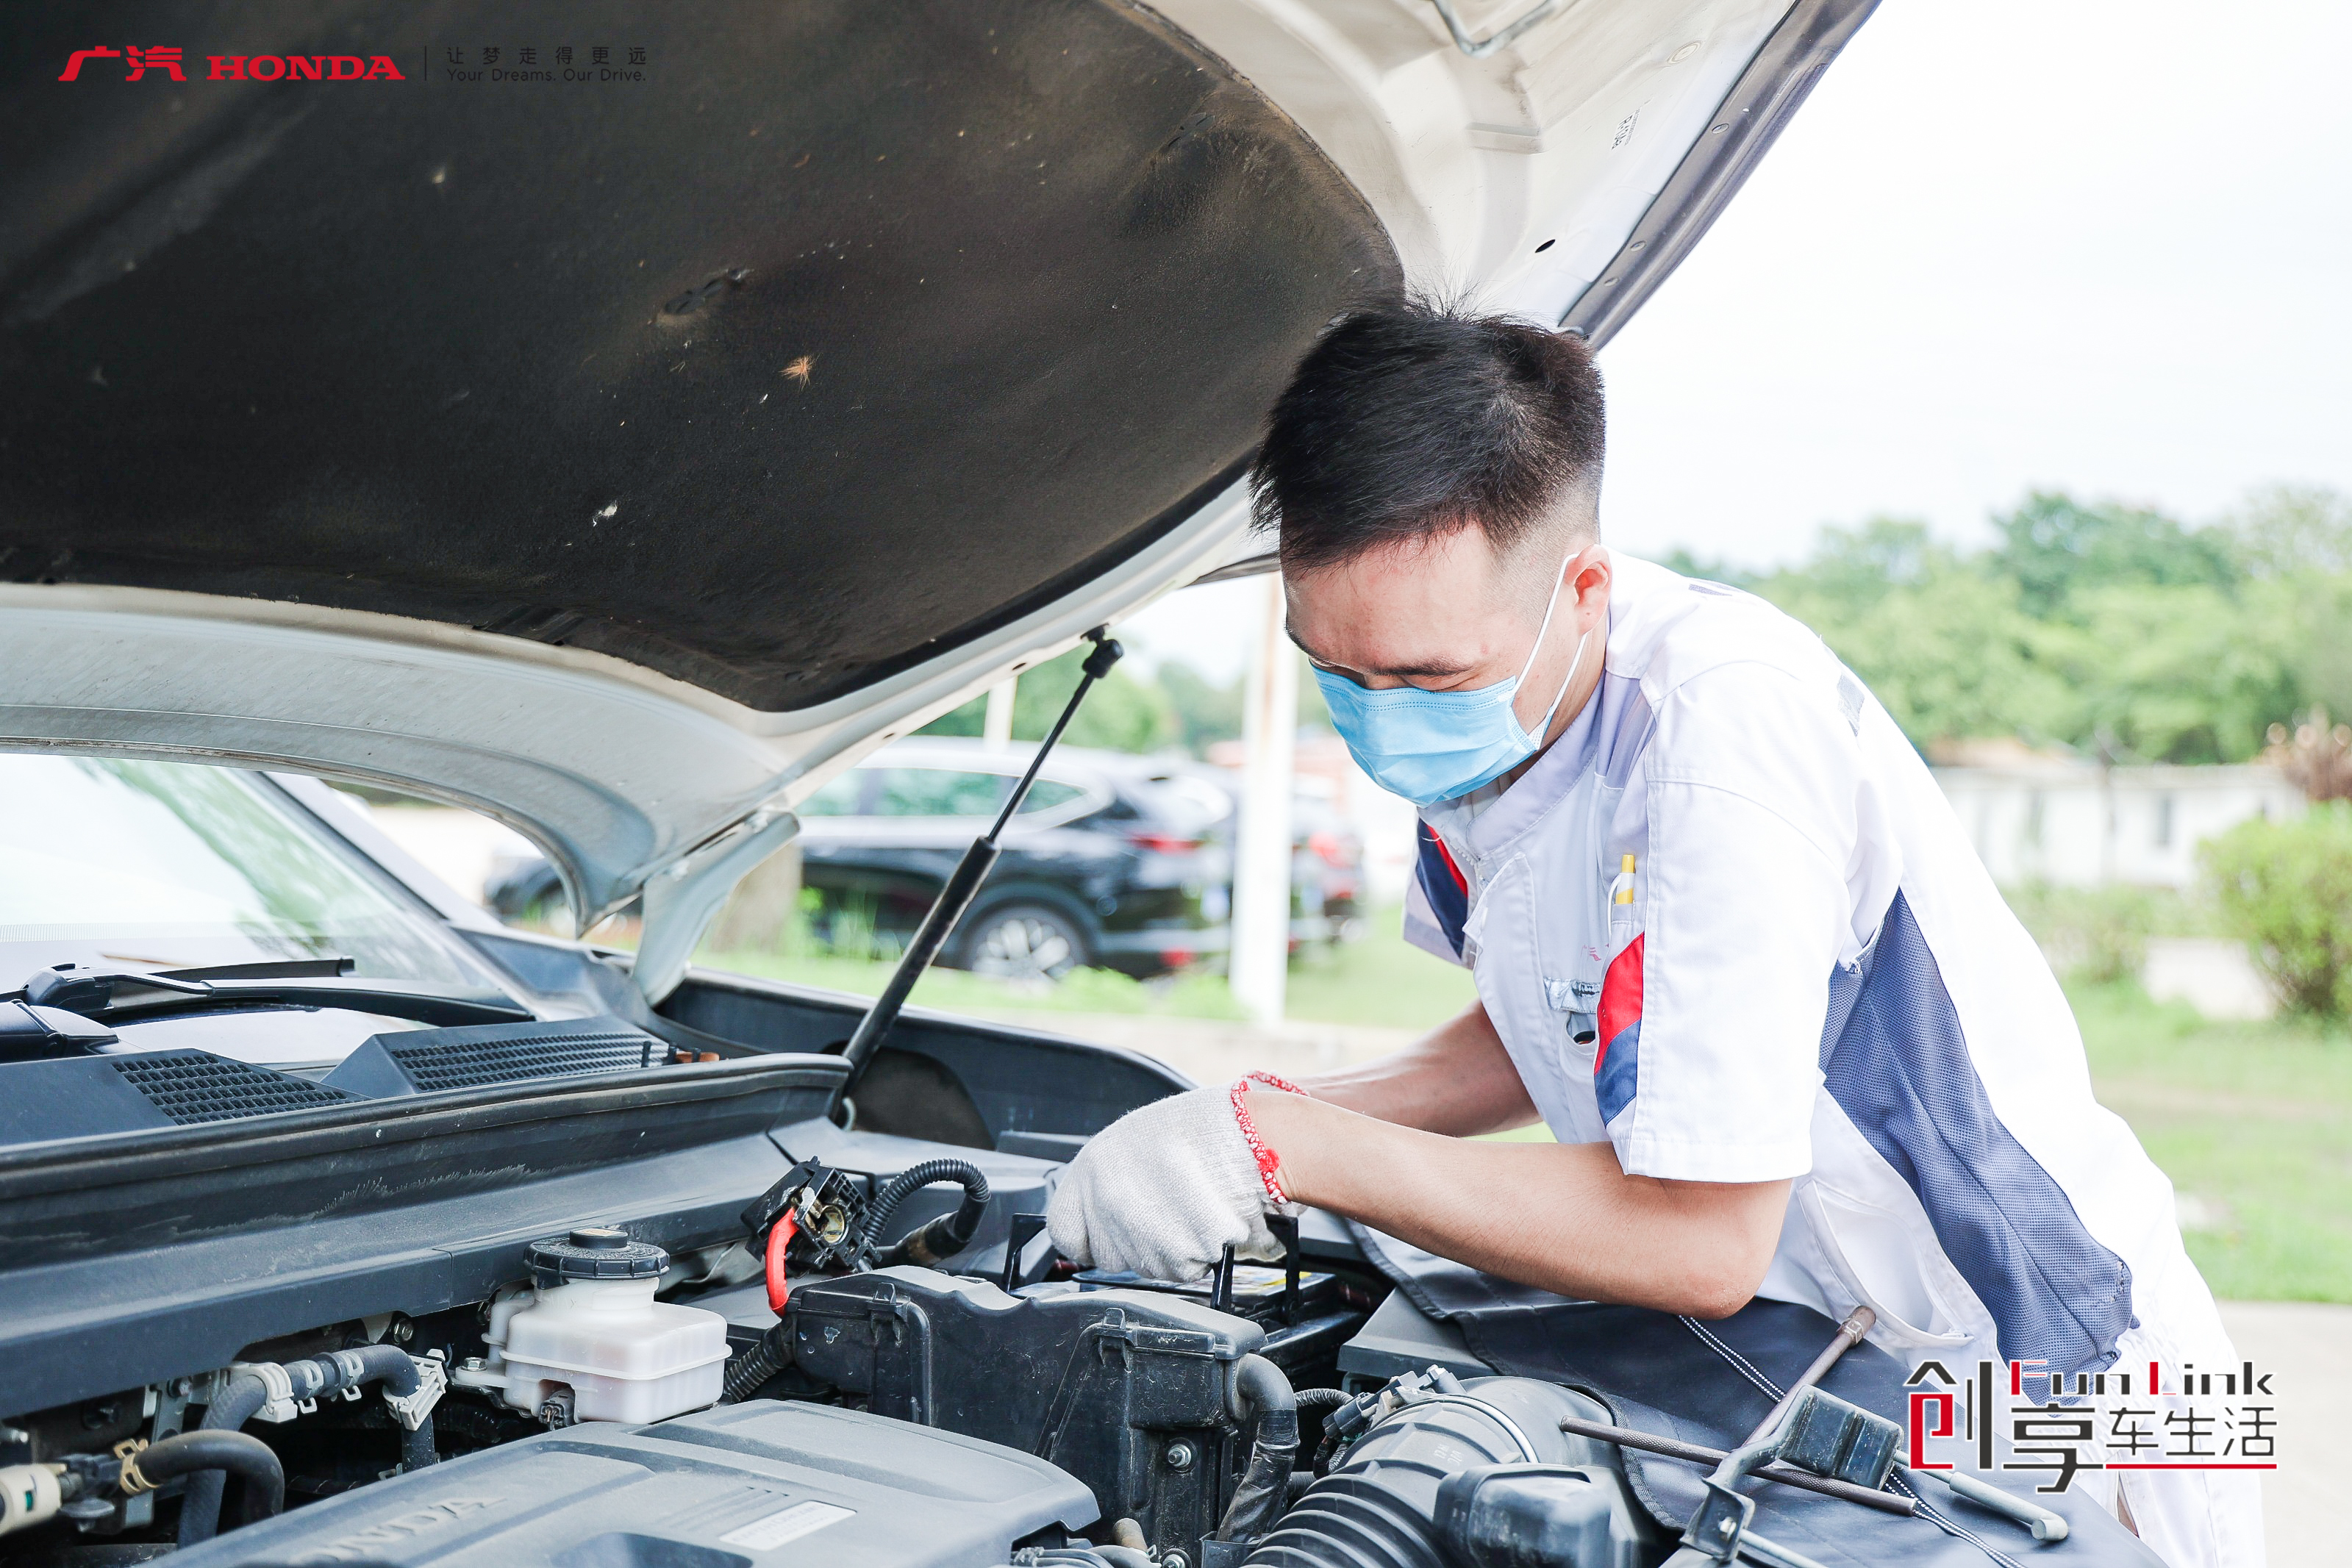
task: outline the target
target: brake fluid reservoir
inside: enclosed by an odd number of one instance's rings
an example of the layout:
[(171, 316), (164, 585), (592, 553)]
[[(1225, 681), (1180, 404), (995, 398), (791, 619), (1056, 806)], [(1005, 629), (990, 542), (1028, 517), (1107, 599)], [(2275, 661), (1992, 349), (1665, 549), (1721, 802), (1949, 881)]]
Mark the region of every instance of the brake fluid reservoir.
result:
[(719, 1397), (729, 1350), (724, 1317), (706, 1310), (656, 1301), (655, 1293), (668, 1256), (659, 1246), (633, 1240), (617, 1229), (581, 1229), (531, 1245), (528, 1256), (536, 1289), (526, 1303), (493, 1314), (492, 1339), (504, 1377), (502, 1398), (520, 1410), (537, 1412), (563, 1385), (572, 1390), (572, 1416), (576, 1420), (649, 1422), (709, 1406)]

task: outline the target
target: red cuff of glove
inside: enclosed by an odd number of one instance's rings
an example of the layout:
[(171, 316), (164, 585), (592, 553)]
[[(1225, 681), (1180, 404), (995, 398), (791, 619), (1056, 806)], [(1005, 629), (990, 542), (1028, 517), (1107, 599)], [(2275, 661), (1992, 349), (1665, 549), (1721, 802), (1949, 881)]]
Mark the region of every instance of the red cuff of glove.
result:
[(1252, 1154), (1267, 1195), (1276, 1206), (1290, 1203), (1278, 1180), (1280, 1156), (1264, 1142), (1246, 1106), (1246, 1092), (1254, 1082), (1286, 1092), (1303, 1095), (1305, 1092), (1286, 1081), (1265, 1071), (1250, 1071), (1234, 1082), (1230, 1092), (1230, 1100), (1238, 1126)]

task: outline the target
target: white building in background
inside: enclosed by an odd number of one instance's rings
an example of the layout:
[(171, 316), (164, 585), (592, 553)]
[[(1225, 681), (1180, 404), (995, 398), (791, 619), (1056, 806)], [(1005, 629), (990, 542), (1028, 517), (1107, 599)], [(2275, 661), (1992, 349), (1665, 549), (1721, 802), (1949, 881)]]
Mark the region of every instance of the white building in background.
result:
[(2187, 887), (2198, 880), (2197, 844), (2252, 817), (2282, 820), (2302, 814), (2306, 805), (2300, 789), (2266, 766), (2125, 766), (2105, 768), (2089, 760), (2034, 753), (2014, 744), (1998, 749), (1972, 745), (1966, 763), (1932, 769), (1984, 863), (2003, 887), (2035, 881), (2078, 886), (2113, 883)]

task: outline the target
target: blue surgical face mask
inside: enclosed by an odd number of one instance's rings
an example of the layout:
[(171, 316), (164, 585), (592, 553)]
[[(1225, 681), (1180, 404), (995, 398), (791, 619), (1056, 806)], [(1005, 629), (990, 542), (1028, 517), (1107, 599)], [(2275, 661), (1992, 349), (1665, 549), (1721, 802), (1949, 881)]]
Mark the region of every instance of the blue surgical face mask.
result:
[(1557, 604), (1560, 583), (1556, 584), (1536, 642), (1520, 674), (1493, 685), (1468, 691), (1429, 691), (1407, 685), (1374, 691), (1336, 673), (1314, 671), (1334, 726), (1364, 771), (1383, 788), (1423, 807), (1465, 794), (1495, 779), (1535, 753), (1580, 666), (1589, 632), (1581, 636), (1566, 676), (1532, 735), (1518, 723), (1513, 702), (1541, 646)]

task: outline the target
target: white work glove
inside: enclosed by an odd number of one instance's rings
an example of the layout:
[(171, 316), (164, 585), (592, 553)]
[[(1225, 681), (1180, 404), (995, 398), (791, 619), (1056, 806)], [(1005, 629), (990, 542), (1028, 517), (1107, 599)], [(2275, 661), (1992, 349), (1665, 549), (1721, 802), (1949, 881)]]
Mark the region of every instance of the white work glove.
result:
[(1064, 1175), (1046, 1214), (1049, 1231), (1055, 1248), (1083, 1266), (1180, 1281), (1198, 1279), (1216, 1265), (1228, 1243), (1243, 1260), (1276, 1260), (1285, 1253), (1265, 1221), (1269, 1212), (1298, 1213), (1298, 1205), (1276, 1203), (1235, 1112), (1229, 1085), (1188, 1091), (1131, 1112), (1089, 1140)]

